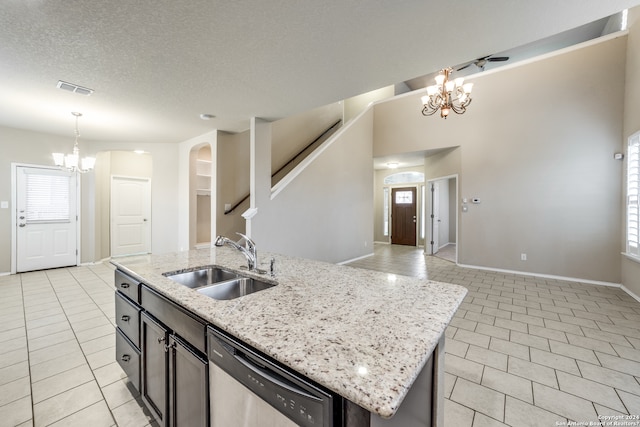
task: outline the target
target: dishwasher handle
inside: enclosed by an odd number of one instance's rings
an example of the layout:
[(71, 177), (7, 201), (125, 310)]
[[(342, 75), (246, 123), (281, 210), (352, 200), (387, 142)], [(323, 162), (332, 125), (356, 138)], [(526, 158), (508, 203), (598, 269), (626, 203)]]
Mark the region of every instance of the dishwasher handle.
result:
[(237, 352), (233, 355), (235, 359), (245, 367), (253, 372), (258, 376), (288, 391), (315, 401), (321, 402), (322, 399), (308, 393), (304, 390), (275, 372), (271, 370), (266, 366), (261, 366), (241, 352)]

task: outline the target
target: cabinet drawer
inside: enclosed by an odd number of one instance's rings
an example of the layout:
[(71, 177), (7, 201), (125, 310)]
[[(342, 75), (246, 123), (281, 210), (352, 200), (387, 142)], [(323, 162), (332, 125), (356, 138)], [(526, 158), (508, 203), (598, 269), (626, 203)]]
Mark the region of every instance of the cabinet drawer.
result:
[(189, 313), (184, 309), (166, 298), (160, 295), (146, 286), (141, 286), (141, 303), (142, 307), (170, 329), (183, 338), (196, 349), (205, 354), (206, 354), (206, 323)]
[(139, 293), (140, 283), (135, 279), (119, 270), (115, 270), (115, 283), (116, 289), (120, 291), (136, 303), (140, 303), (140, 298)]
[(140, 391), (140, 353), (130, 341), (126, 337), (118, 327), (116, 330), (116, 360), (124, 371), (136, 390)]
[(140, 308), (122, 295), (120, 292), (115, 292), (115, 301), (116, 323), (120, 329), (138, 349), (140, 348), (139, 333)]

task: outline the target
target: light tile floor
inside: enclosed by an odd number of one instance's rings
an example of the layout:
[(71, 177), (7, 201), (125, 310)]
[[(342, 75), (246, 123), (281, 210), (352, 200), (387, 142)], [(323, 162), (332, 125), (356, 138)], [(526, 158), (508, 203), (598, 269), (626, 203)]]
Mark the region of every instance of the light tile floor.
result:
[(136, 393), (131, 393), (123, 372), (115, 361), (114, 304), (113, 268), (106, 263), (92, 266), (56, 269), (0, 277), (0, 426), (89, 426), (94, 427), (125, 426), (140, 427), (152, 425), (149, 414), (143, 410)]
[[(554, 426), (573, 421), (582, 425), (598, 425), (598, 416), (640, 416), (640, 303), (618, 288), (529, 276), (477, 270), (457, 267), (454, 263), (434, 257), (424, 256), (421, 249), (377, 244), (374, 256), (354, 262), (350, 265), (463, 285), (470, 291), (446, 332), (445, 387), (445, 427)], [(617, 418), (619, 425), (640, 426), (639, 418)]]
[[(640, 414), (640, 304), (619, 289), (564, 281), (461, 268), (448, 261), (423, 255), (420, 248), (376, 244), (374, 256), (354, 262), (354, 266), (426, 278), (460, 284), (470, 291), (447, 331), (445, 425), (449, 427), (550, 426), (569, 420), (588, 423), (601, 415)], [(156, 426), (130, 388), (114, 358), (114, 304), (113, 269), (108, 263), (91, 266), (58, 269), (0, 277), (0, 426)]]

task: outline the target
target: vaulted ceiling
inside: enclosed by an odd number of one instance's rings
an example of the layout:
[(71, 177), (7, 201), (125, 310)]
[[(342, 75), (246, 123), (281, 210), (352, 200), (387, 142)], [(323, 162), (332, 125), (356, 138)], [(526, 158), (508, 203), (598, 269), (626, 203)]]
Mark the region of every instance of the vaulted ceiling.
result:
[[(418, 78), (445, 67), (537, 41), (640, 4), (640, 0), (588, 0), (517, 2), (510, 0), (464, 1), (407, 0), (399, 2), (379, 0), (271, 1), (169, 0), (107, 1), (57, 0), (7, 0), (0, 9), (0, 126), (73, 136), (74, 119), (70, 111), (81, 111), (80, 130), (83, 138), (95, 140), (145, 142), (180, 142), (214, 129), (235, 132), (247, 129), (250, 116), (274, 120), (386, 86)], [(95, 90), (89, 97), (65, 91), (55, 87), (59, 79)], [(201, 113), (216, 115), (212, 120), (200, 120)]]

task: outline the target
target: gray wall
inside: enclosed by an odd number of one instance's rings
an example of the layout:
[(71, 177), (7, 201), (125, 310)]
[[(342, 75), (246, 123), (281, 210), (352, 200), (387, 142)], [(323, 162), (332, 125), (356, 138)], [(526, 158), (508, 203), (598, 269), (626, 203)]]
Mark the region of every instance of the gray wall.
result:
[(249, 156), (250, 144), (249, 131), (236, 134), (219, 133), (217, 147), (218, 152), (216, 173), (217, 177), (216, 226), (216, 234), (226, 236), (235, 240), (239, 237), (234, 233), (238, 232), (245, 233), (245, 220), (241, 215), (249, 206), (249, 200), (244, 202), (230, 214), (224, 215), (224, 205), (229, 204), (233, 206), (249, 193)]
[[(640, 76), (640, 8), (634, 8), (629, 11), (628, 21), (630, 29), (628, 37), (627, 50), (626, 77), (625, 97), (624, 132), (623, 136), (625, 147), (627, 138), (635, 132), (640, 131), (640, 79), (637, 77)], [(637, 295), (640, 295), (640, 263), (623, 257), (621, 262), (622, 264), (622, 284)], [(626, 250), (625, 238), (623, 233), (622, 242), (622, 251)]]
[[(82, 204), (88, 203), (83, 210), (87, 214), (82, 223), (82, 247), (87, 249), (83, 251), (83, 262), (89, 262), (110, 257), (110, 209), (111, 179), (112, 175), (131, 177), (153, 178), (153, 160), (150, 154), (137, 154), (130, 151), (103, 151), (96, 154), (96, 165), (93, 173), (85, 176), (86, 181), (93, 179), (91, 184), (83, 186)], [(92, 254), (88, 252), (92, 246), (95, 252)], [(153, 214), (151, 220), (153, 228)], [(152, 234), (152, 245), (154, 239)]]
[[(625, 55), (627, 37), (620, 37), (529, 63), (479, 75), (475, 78), (474, 101), (465, 115), (450, 117), (446, 120), (436, 117), (423, 117), (420, 112), (420, 92), (375, 105), (374, 156), (456, 146), (460, 146), (460, 197), (481, 197), (481, 205), (469, 205), (469, 212), (459, 215), (459, 262), (463, 264), (581, 278), (599, 281), (620, 283), (621, 187), (621, 163), (613, 160), (613, 153), (621, 150)], [(520, 262), (520, 253), (527, 253), (528, 261)]]

